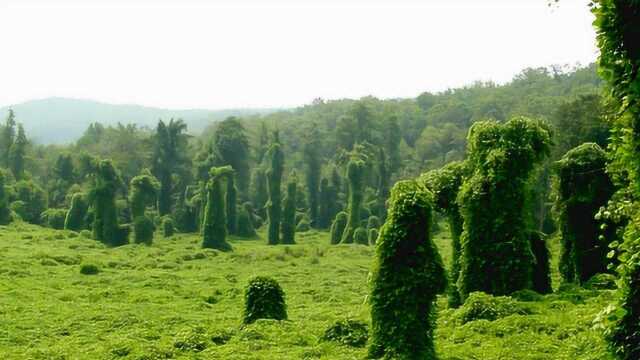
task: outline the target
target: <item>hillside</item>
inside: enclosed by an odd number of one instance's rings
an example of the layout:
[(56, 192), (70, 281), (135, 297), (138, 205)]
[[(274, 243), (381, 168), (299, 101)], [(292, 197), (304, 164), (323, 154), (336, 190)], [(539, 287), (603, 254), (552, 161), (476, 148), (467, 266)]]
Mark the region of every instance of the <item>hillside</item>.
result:
[(212, 121), (221, 120), (229, 116), (238, 116), (268, 113), (274, 110), (266, 109), (228, 109), (218, 110), (196, 109), (167, 109), (148, 107), (137, 105), (120, 105), (104, 103), (95, 101), (64, 98), (46, 98), (0, 108), (0, 119), (5, 119), (9, 108), (13, 109), (16, 114), (17, 121), (22, 123), (31, 140), (41, 144), (62, 143), (68, 143), (78, 139), (92, 122), (99, 122), (105, 125), (113, 125), (118, 123), (127, 124), (132, 123), (142, 127), (155, 127), (159, 119), (182, 118), (192, 133), (199, 133)]

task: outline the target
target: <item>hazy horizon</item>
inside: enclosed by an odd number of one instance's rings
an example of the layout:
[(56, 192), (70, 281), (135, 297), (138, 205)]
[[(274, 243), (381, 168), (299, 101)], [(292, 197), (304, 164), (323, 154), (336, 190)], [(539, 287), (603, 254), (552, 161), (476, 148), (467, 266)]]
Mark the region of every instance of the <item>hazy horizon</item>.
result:
[(383, 99), (414, 97), (425, 90), (435, 92), (471, 84), (475, 81), (507, 82), (524, 68), (563, 64), (587, 64), (596, 60), (595, 34), (586, 0), (569, 0), (551, 8), (545, 0), (508, 1), (500, 0), (477, 2), (466, 0), (421, 2), (408, 0), (400, 1), (297, 1), (275, 0), (258, 2), (250, 0), (208, 2), (196, 0), (180, 1), (82, 1), (0, 0), (0, 39), (8, 50), (0, 70), (0, 107), (37, 99), (57, 97), (172, 109), (287, 108), (308, 104), (316, 97), (328, 99), (355, 98), (370, 95)]

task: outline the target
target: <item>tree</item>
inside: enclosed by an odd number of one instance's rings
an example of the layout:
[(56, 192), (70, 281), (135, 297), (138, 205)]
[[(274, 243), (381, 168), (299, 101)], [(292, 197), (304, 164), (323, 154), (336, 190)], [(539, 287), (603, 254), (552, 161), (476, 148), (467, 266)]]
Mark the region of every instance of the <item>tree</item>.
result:
[(10, 168), (10, 151), (15, 139), (15, 128), (16, 124), (15, 119), (15, 114), (13, 110), (9, 109), (7, 118), (6, 118), (4, 126), (2, 128), (0, 143), (1, 146), (0, 153), (2, 164), (5, 168)]
[(295, 173), (292, 174), (287, 185), (287, 194), (284, 201), (284, 206), (281, 227), (281, 244), (295, 244), (296, 216), (296, 208), (297, 186), (297, 179)]
[(227, 229), (229, 234), (235, 235), (237, 232), (237, 225), (238, 221), (237, 212), (237, 194), (238, 190), (235, 185), (235, 176), (236, 172), (235, 171), (227, 176), (227, 180), (226, 201), (225, 200), (226, 207), (226, 211)]
[[(170, 213), (172, 208), (172, 197), (175, 191), (174, 174), (181, 174), (185, 172), (185, 166), (188, 162), (186, 155), (187, 137), (184, 133), (187, 128), (186, 124), (181, 120), (174, 121), (172, 118), (167, 125), (161, 119), (158, 123), (155, 135), (153, 141), (154, 145), (152, 163), (152, 173), (160, 181), (160, 190), (158, 196), (158, 210), (160, 215), (165, 215)], [(179, 189), (181, 193), (184, 189)]]
[(160, 185), (157, 179), (147, 172), (132, 178), (130, 186), (130, 192), (129, 199), (134, 226), (134, 239), (136, 243), (151, 244), (153, 239), (154, 225), (151, 219), (145, 213), (147, 207), (151, 205), (155, 204)]
[(446, 276), (442, 261), (436, 247), (431, 238), (432, 210), (432, 196), (425, 188), (414, 181), (400, 181), (392, 188), (389, 210), (387, 220), (381, 229), (376, 248), (376, 257), (372, 271), (372, 283), (369, 300), (371, 305), (371, 338), (368, 356), (372, 358), (405, 359), (436, 359), (433, 341), (435, 318), (435, 308), (434, 303), (438, 294), (445, 290)]
[(75, 176), (73, 160), (70, 154), (59, 154), (52, 170), (53, 175), (49, 187), (49, 202), (50, 206), (55, 207), (61, 206), (64, 204), (67, 192), (75, 180)]
[(110, 160), (103, 160), (95, 164), (95, 169), (93, 185), (88, 195), (89, 202), (93, 210), (94, 217), (93, 222), (93, 238), (110, 246), (118, 246), (128, 243), (128, 233), (124, 228), (120, 228), (118, 224), (118, 218), (116, 204), (116, 193), (121, 184), (121, 180), (119, 175)]
[(321, 172), (321, 155), (320, 150), (322, 149), (321, 136), (315, 124), (313, 124), (305, 137), (303, 150), (305, 162), (305, 167), (306, 171), (305, 175), (309, 208), (309, 212), (311, 220), (311, 225), (315, 227), (319, 227), (319, 184)]
[(250, 202), (247, 202), (242, 205), (240, 212), (238, 216), (238, 228), (237, 232), (238, 236), (244, 237), (248, 238), (256, 236), (256, 234), (253, 216), (254, 218), (253, 210), (252, 206)]
[(215, 133), (213, 141), (219, 158), (219, 162), (218, 166), (227, 165), (231, 165), (235, 172), (239, 190), (240, 190), (241, 197), (245, 198), (248, 193), (248, 188), (250, 175), (249, 170), (249, 155), (250, 157), (249, 143), (244, 126), (236, 117), (230, 117), (219, 123)]
[(448, 301), (450, 307), (456, 307), (461, 305), (461, 298), (456, 283), (458, 279), (460, 271), (460, 236), (463, 230), (463, 219), (460, 213), (460, 209), (456, 200), (461, 186), (462, 186), (467, 171), (465, 163), (461, 162), (452, 162), (437, 170), (432, 170), (423, 174), (420, 178), (428, 189), (434, 194), (434, 206), (437, 211), (445, 215), (450, 228), (452, 254), (451, 255), (451, 267), (449, 271), (450, 284), (448, 290)]
[(7, 192), (5, 187), (6, 179), (6, 174), (4, 170), (0, 169), (0, 225), (6, 225), (10, 223), (11, 219), (11, 212), (9, 206), (9, 201)]
[(390, 176), (387, 164), (385, 153), (383, 149), (380, 149), (377, 164), (378, 168), (377, 191), (376, 189), (377, 200), (376, 209), (378, 217), (384, 218), (386, 214), (386, 201), (389, 195), (389, 186)]
[(28, 143), (22, 124), (18, 124), (18, 133), (15, 140), (11, 146), (9, 156), (9, 166), (16, 180), (20, 180), (24, 178), (25, 162), (26, 150)]
[(336, 216), (331, 226), (330, 231), (330, 242), (332, 245), (339, 244), (342, 238), (342, 235), (347, 224), (348, 218), (348, 214), (345, 212), (339, 212)]
[(269, 149), (269, 134), (268, 129), (265, 122), (263, 120), (260, 125), (260, 128), (258, 145), (255, 151), (257, 156), (255, 156), (257, 164), (262, 164), (265, 155)]
[(269, 199), (267, 205), (267, 213), (269, 222), (268, 237), (268, 244), (273, 245), (278, 244), (280, 236), (281, 206), (281, 182), (284, 169), (284, 157), (279, 140), (278, 132), (274, 132), (274, 141), (270, 147), (268, 155), (270, 158), (270, 167), (267, 171), (267, 182)]
[(32, 180), (22, 180), (15, 183), (14, 188), (11, 206), (12, 210), (20, 216), (22, 220), (34, 224), (41, 224), (41, 214), (48, 208), (46, 193), (39, 185)]
[(86, 195), (82, 193), (74, 193), (71, 199), (71, 204), (66, 216), (65, 220), (64, 229), (68, 230), (79, 231), (84, 230), (86, 226), (85, 218), (87, 214), (88, 206), (86, 199)]
[(353, 243), (353, 237), (355, 230), (359, 227), (360, 219), (360, 213), (363, 199), (364, 175), (365, 164), (363, 160), (353, 157), (349, 162), (347, 166), (347, 178), (349, 182), (349, 198), (347, 210), (348, 216), (348, 220), (341, 239), (341, 243)]
[(398, 170), (401, 164), (399, 146), (402, 139), (402, 135), (397, 116), (395, 115), (390, 115), (384, 123), (384, 151), (387, 155), (389, 159), (389, 172), (393, 173)]
[(252, 202), (257, 212), (260, 216), (264, 218), (266, 216), (265, 211), (265, 207), (268, 201), (269, 195), (268, 196), (267, 182), (266, 171), (262, 165), (261, 165), (253, 169), (252, 180)]
[(317, 226), (321, 229), (325, 229), (329, 227), (331, 222), (332, 217), (330, 211), (334, 205), (332, 203), (337, 200), (334, 195), (334, 190), (329, 184), (329, 180), (326, 178), (322, 178), (320, 184), (318, 214), (318, 221)]
[(206, 187), (207, 193), (207, 200), (204, 213), (203, 234), (203, 242), (202, 246), (205, 248), (211, 248), (223, 251), (228, 251), (232, 250), (231, 246), (226, 240), (227, 230), (225, 202), (225, 198), (223, 192), (223, 185), (224, 180), (229, 178), (233, 171), (232, 167), (227, 165), (222, 167), (215, 167), (210, 170), (210, 177)]
[(550, 132), (545, 124), (521, 117), (512, 119), (505, 123), (490, 121), (476, 122), (470, 129), (468, 139), (468, 160), (474, 172), (465, 179), (457, 199), (463, 219), (463, 230), (461, 237), (460, 275), (458, 281), (459, 292), (463, 301), (472, 291), (481, 291), (494, 295), (506, 295), (518, 290), (532, 288), (535, 260), (532, 254), (528, 224), (529, 220), (526, 201), (528, 180), (534, 167), (547, 157), (550, 151)]

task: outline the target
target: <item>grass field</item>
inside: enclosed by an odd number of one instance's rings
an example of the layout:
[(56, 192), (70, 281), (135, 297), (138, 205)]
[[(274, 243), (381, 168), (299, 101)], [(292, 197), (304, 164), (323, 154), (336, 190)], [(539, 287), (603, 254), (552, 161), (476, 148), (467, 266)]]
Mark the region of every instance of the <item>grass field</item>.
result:
[[(368, 322), (367, 279), (375, 249), (359, 245), (329, 246), (327, 232), (297, 233), (297, 246), (266, 246), (264, 240), (231, 240), (235, 251), (227, 253), (201, 249), (199, 235), (177, 235), (168, 239), (157, 237), (153, 246), (129, 245), (113, 249), (73, 233), (18, 223), (0, 229), (0, 353), (6, 359), (363, 359), (367, 349), (320, 340), (326, 328), (338, 320), (353, 319)], [(600, 332), (592, 329), (594, 317), (614, 298), (611, 290), (570, 289), (529, 301), (510, 301), (493, 322), (485, 319), (462, 323), (463, 310), (446, 309), (446, 299), (440, 299), (436, 343), (440, 359), (608, 359)], [(243, 289), (249, 278), (256, 275), (268, 275), (278, 280), (286, 293), (289, 321), (261, 321), (242, 328)], [(446, 230), (435, 238), (446, 262), (450, 261)], [(82, 265), (96, 265), (100, 272), (92, 275), (80, 274)]]

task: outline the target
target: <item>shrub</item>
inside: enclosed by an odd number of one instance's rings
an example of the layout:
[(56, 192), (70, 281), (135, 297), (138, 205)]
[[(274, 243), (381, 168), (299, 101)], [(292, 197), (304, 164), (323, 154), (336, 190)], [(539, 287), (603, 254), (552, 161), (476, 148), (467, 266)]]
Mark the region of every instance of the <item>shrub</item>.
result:
[(243, 204), (238, 216), (237, 231), (238, 236), (247, 237), (247, 238), (256, 236), (256, 233), (253, 220), (253, 215), (251, 203), (247, 202)]
[(462, 306), (456, 310), (454, 317), (456, 321), (462, 324), (478, 320), (485, 320), (492, 321), (515, 314), (526, 315), (532, 312), (521, 305), (516, 301), (510, 297), (506, 296), (494, 296), (481, 292), (472, 292), (468, 297)]
[(62, 230), (64, 226), (67, 210), (63, 209), (46, 209), (41, 215), (41, 223), (45, 226), (55, 229)]
[(134, 231), (134, 242), (140, 244), (145, 244), (150, 245), (153, 241), (153, 237), (155, 226), (151, 220), (147, 216), (143, 215), (144, 216), (139, 216), (134, 219), (133, 227)]
[(367, 245), (369, 244), (368, 234), (366, 229), (362, 227), (360, 227), (355, 230), (354, 235), (353, 237), (356, 244)]
[(80, 273), (86, 275), (94, 275), (99, 273), (100, 271), (98, 266), (94, 264), (82, 264), (80, 268)]
[(414, 181), (401, 181), (396, 183), (391, 192), (387, 219), (381, 231), (376, 248), (376, 257), (372, 271), (372, 284), (370, 296), (372, 327), (369, 356), (373, 358), (426, 359), (435, 359), (433, 339), (435, 314), (434, 303), (438, 294), (445, 290), (446, 276), (442, 261), (436, 247), (431, 238), (432, 212), (432, 196), (425, 188)]
[(338, 212), (331, 226), (330, 232), (331, 236), (330, 238), (331, 244), (336, 244), (340, 243), (344, 229), (347, 223), (348, 217), (347, 212)]
[(163, 235), (165, 238), (173, 236), (175, 233), (175, 228), (173, 220), (170, 216), (163, 216), (162, 221)]
[(361, 321), (348, 319), (346, 320), (339, 320), (329, 326), (325, 331), (321, 339), (323, 341), (330, 341), (339, 343), (343, 345), (354, 347), (364, 347), (368, 339), (368, 327), (366, 323)]
[(592, 277), (584, 284), (584, 288), (594, 290), (608, 290), (617, 288), (616, 281), (616, 277), (611, 274), (604, 273), (602, 274), (597, 274)]
[(259, 319), (264, 319), (287, 320), (287, 314), (284, 293), (281, 287), (274, 279), (266, 277), (255, 277), (249, 281), (245, 291), (245, 305), (243, 319), (243, 324), (250, 324)]
[(66, 215), (64, 226), (64, 229), (68, 230), (79, 231), (86, 229), (86, 225), (85, 218), (87, 214), (88, 206), (85, 195), (81, 193), (76, 193), (72, 195), (70, 208)]
[(41, 219), (40, 215), (47, 209), (47, 203), (46, 194), (42, 188), (30, 180), (24, 180), (17, 182), (14, 186), (15, 201), (22, 201), (22, 206), (18, 209), (14, 209), (24, 221), (35, 224), (40, 224)]

